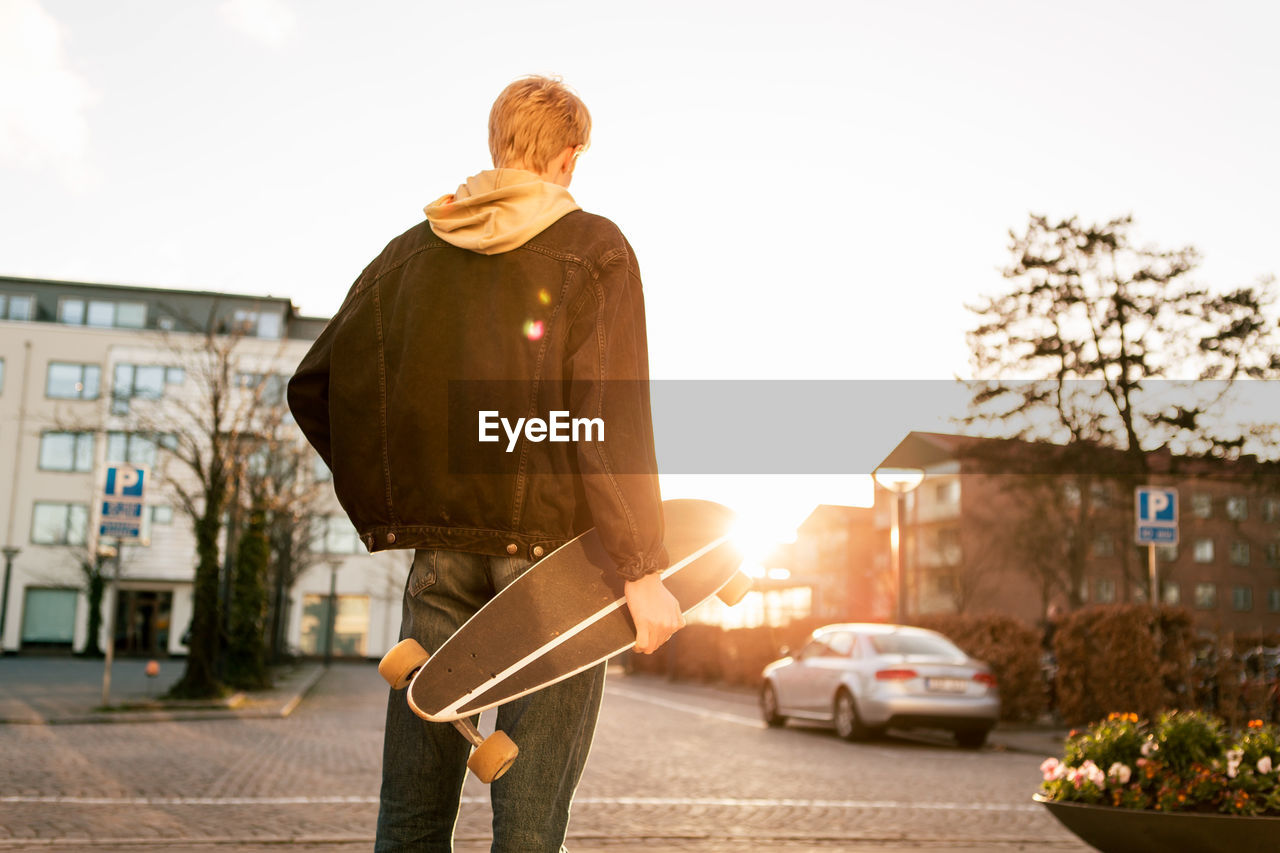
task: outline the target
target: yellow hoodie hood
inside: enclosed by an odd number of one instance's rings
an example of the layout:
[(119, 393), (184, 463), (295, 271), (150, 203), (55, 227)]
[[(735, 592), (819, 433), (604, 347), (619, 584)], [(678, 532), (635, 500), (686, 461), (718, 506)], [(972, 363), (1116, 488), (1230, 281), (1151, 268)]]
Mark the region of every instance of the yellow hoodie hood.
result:
[(433, 232), (442, 239), (456, 246), (486, 255), (501, 253), (517, 248), (568, 213), (580, 209), (566, 188), (543, 180), (535, 173), (517, 169), (493, 169), (472, 176), (452, 194), (443, 196), (425, 207), (424, 212)]

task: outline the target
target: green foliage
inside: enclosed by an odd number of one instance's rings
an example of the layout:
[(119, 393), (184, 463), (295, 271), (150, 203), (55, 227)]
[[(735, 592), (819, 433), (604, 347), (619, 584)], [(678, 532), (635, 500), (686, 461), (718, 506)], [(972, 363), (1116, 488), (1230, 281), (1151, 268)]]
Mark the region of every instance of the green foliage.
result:
[(268, 598), (266, 582), (270, 551), (267, 535), (266, 513), (258, 506), (250, 512), (250, 520), (239, 540), (230, 608), (230, 622), (227, 640), (225, 678), (231, 686), (244, 689), (257, 689), (270, 686), (271, 681), (267, 665), (267, 649), (264, 635)]
[(1224, 725), (1217, 719), (1201, 713), (1171, 711), (1161, 715), (1153, 731), (1153, 739), (1159, 759), (1167, 766), (1176, 772), (1184, 774), (1191, 770), (1193, 765), (1210, 765), (1224, 756), (1228, 740)]

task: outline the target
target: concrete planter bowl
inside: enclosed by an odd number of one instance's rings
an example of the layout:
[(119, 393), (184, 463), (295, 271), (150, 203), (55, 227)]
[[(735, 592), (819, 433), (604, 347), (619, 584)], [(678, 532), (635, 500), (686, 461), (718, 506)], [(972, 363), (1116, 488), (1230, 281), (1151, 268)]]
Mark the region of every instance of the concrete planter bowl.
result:
[(1050, 800), (1037, 793), (1033, 798), (1045, 806), (1059, 822), (1082, 840), (1103, 853), (1237, 853), (1277, 849), (1280, 844), (1280, 817), (1255, 817), (1200, 813), (1150, 811)]

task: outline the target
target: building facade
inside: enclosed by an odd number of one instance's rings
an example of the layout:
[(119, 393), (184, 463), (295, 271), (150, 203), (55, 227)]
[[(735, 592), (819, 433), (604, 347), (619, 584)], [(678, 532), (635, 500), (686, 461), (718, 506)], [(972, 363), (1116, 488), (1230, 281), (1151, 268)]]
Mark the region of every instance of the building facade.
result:
[[(98, 648), (105, 648), (111, 621), (117, 653), (156, 656), (183, 654), (190, 620), (196, 551), (192, 523), (177, 493), (185, 474), (174, 458), (188, 428), (179, 416), (200, 403), (199, 355), (215, 341), (234, 346), (235, 370), (229, 381), (240, 401), (283, 408), (284, 384), (326, 321), (300, 315), (285, 298), (0, 277), (0, 507), (5, 563), (0, 649), (6, 652), (84, 650), (89, 622), (84, 563), (102, 559), (110, 540), (98, 540), (98, 510), (105, 469), (110, 462), (145, 465), (153, 474), (143, 518), (143, 543), (124, 542), (104, 564), (106, 574), (120, 573), (104, 599)], [(367, 555), (328, 485), (328, 471), (308, 447), (319, 493), (307, 520), (311, 547), (283, 606), (286, 645), (297, 653), (378, 657), (397, 640), (401, 594), (409, 557), (401, 552)], [(137, 429), (139, 412), (156, 428)], [(287, 426), (302, 446), (301, 436), (289, 420)], [(165, 428), (167, 413), (173, 413), (173, 427)]]
[[(924, 479), (902, 498), (900, 529), (907, 618), (943, 612), (1000, 613), (1033, 625), (1043, 622), (1051, 607), (1063, 611), (1094, 603), (1144, 603), (1150, 598), (1149, 550), (1134, 541), (1133, 497), (1113, 474), (1105, 453), (1099, 466), (1051, 467), (1042, 458), (1061, 449), (1054, 446), (930, 433), (910, 433), (882, 463), (884, 467), (920, 469)], [(1165, 603), (1186, 606), (1202, 632), (1267, 637), (1280, 633), (1280, 478), (1273, 467), (1248, 459), (1232, 462), (1174, 457), (1166, 452), (1149, 455), (1148, 485), (1174, 487), (1179, 495), (1179, 545), (1156, 547), (1159, 594)], [(879, 621), (894, 619), (897, 582), (891, 557), (892, 503), (899, 497), (877, 486), (873, 508), (820, 507), (801, 527), (786, 560), (793, 584), (808, 587), (814, 605), (810, 616)]]

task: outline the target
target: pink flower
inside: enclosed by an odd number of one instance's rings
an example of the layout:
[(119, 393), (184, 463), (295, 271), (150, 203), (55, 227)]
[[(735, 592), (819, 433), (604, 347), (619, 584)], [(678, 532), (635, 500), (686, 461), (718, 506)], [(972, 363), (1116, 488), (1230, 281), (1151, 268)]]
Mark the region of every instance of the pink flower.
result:
[(1132, 770), (1126, 765), (1117, 762), (1112, 764), (1107, 773), (1108, 780), (1115, 782), (1122, 786), (1128, 784), (1131, 778)]
[(1144, 758), (1148, 758), (1159, 749), (1158, 744), (1153, 740), (1147, 740), (1141, 745), (1140, 752)]
[(1257, 769), (1259, 774), (1269, 774), (1273, 768), (1272, 760), (1270, 756), (1263, 756), (1257, 763)]
[(1054, 781), (1066, 778), (1069, 769), (1056, 758), (1050, 757), (1039, 766), (1045, 781)]

